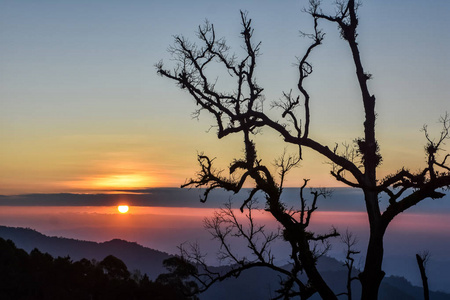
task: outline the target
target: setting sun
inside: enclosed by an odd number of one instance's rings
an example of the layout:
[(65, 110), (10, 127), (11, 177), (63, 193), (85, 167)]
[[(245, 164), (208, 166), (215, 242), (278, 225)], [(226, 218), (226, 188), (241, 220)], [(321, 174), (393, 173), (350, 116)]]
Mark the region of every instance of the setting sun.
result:
[(125, 205), (122, 205), (118, 206), (118, 211), (123, 214), (128, 212), (129, 210), (129, 206)]

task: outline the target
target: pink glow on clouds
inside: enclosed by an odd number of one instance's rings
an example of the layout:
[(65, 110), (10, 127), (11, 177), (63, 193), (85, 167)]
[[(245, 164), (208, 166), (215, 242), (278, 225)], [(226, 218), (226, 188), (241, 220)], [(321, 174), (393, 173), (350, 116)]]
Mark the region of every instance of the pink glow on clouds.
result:
[[(211, 236), (203, 227), (203, 218), (213, 216), (215, 209), (207, 208), (131, 207), (128, 214), (119, 214), (116, 206), (104, 207), (10, 207), (3, 206), (0, 211), (0, 225), (18, 227), (28, 227), (50, 236), (59, 236), (100, 242), (118, 238), (137, 242), (145, 246), (171, 253), (177, 253), (177, 246), (185, 242), (199, 242), (207, 252), (213, 255), (218, 247), (211, 242)], [(450, 239), (450, 218), (445, 214), (403, 214), (393, 221), (386, 234), (386, 253), (394, 252), (398, 249), (409, 249), (413, 251), (421, 251), (425, 240), (427, 245), (436, 245), (433, 253), (437, 255), (441, 252), (449, 253), (446, 245), (442, 244), (441, 239)], [(368, 229), (366, 215), (362, 212), (344, 212), (316, 211), (311, 220), (311, 229), (319, 233), (328, 232), (332, 226), (336, 227), (342, 234), (347, 228), (358, 236), (361, 250), (365, 248)], [(277, 225), (267, 212), (253, 213), (257, 222), (267, 224), (268, 229), (276, 229)], [(335, 247), (333, 254), (339, 255), (341, 251), (339, 247)], [(276, 246), (281, 253), (283, 247)]]

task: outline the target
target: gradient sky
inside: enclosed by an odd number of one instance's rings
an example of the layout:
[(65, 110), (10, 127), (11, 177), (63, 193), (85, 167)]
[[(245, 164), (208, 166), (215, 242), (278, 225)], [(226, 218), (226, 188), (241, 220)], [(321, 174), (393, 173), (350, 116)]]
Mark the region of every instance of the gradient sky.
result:
[[(262, 40), (260, 61), (257, 76), (269, 102), (280, 98), (283, 92), (295, 87), (297, 76), (293, 64), (308, 44), (307, 40), (299, 38), (299, 30), (311, 31), (311, 19), (300, 11), (308, 1), (44, 1), (0, 1), (0, 194), (14, 194), (35, 192), (84, 192), (122, 188), (178, 186), (195, 173), (197, 151), (204, 151), (226, 167), (230, 159), (241, 155), (240, 136), (218, 141), (213, 130), (207, 133), (212, 120), (204, 114), (198, 122), (190, 117), (195, 107), (191, 98), (168, 80), (156, 75), (154, 64), (162, 59), (169, 66), (171, 62), (167, 49), (176, 33), (193, 38), (196, 28), (207, 18), (216, 26), (218, 36), (226, 36), (232, 48), (239, 52), (239, 9), (247, 10), (255, 28), (255, 41)], [(364, 1), (360, 11), (359, 41), (366, 70), (374, 75), (369, 87), (377, 98), (378, 136), (384, 161), (381, 174), (386, 174), (405, 165), (416, 171), (424, 162), (424, 138), (420, 128), (427, 122), (431, 131), (438, 133), (439, 127), (436, 121), (446, 111), (450, 111), (448, 84), (450, 77), (450, 1)], [(327, 32), (324, 43), (313, 56), (315, 71), (307, 84), (312, 96), (312, 126), (310, 135), (332, 147), (336, 143), (349, 142), (362, 135), (363, 112), (348, 49), (333, 25), (322, 23), (322, 28)], [(311, 178), (313, 186), (331, 186), (336, 185), (323, 158), (307, 151), (302, 166), (293, 173), (287, 184), (298, 187), (304, 177)], [(266, 130), (257, 140), (259, 151), (267, 165), (282, 152), (285, 146), (276, 134)]]

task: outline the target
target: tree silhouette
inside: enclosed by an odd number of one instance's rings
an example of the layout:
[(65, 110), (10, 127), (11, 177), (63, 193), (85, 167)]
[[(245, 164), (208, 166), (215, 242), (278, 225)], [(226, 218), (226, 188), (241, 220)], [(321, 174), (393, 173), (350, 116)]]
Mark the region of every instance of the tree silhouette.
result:
[(85, 259), (73, 263), (69, 257), (62, 257), (54, 258), (47, 253), (43, 253), (36, 249), (32, 250), (29, 254), (22, 249), (18, 249), (12, 241), (0, 238), (0, 299), (11, 300), (39, 299), (46, 300), (58, 299), (77, 300), (85, 300), (94, 299), (101, 300), (124, 299), (137, 300), (141, 299), (172, 300), (193, 299), (178, 292), (179, 286), (174, 282), (168, 282), (164, 284), (150, 281), (146, 274), (137, 280), (130, 279), (130, 274), (125, 264), (119, 259), (110, 255), (99, 263)]
[(426, 275), (426, 269), (425, 271), (426, 263), (428, 262), (430, 255), (428, 251), (424, 251), (424, 252), (420, 254), (416, 254), (416, 260), (419, 268), (423, 286), (424, 294), (424, 300), (429, 300), (430, 298), (429, 294), (428, 279)]
[[(350, 187), (362, 190), (369, 223), (369, 240), (366, 251), (364, 268), (358, 277), (362, 285), (362, 299), (377, 299), (379, 287), (385, 274), (382, 269), (384, 235), (391, 221), (399, 214), (427, 198), (439, 199), (445, 195), (441, 189), (450, 186), (450, 167), (447, 160), (450, 155), (440, 156), (445, 141), (449, 139), (450, 118), (447, 114), (440, 119), (442, 130), (438, 139), (433, 139), (424, 125), (426, 143), (427, 164), (416, 173), (405, 168), (384, 178), (378, 178), (377, 173), (382, 157), (376, 137), (376, 126), (375, 96), (370, 92), (367, 82), (373, 77), (364, 70), (357, 40), (359, 19), (357, 13), (361, 3), (352, 0), (336, 1), (336, 12), (333, 16), (323, 13), (318, 0), (310, 0), (306, 12), (312, 17), (314, 33), (304, 35), (313, 41), (298, 61), (298, 95), (291, 91), (283, 94), (283, 98), (275, 102), (274, 107), (282, 110), (280, 118), (276, 120), (263, 109), (263, 89), (256, 81), (255, 72), (261, 44), (252, 42), (253, 29), (246, 13), (241, 13), (243, 46), (247, 53), (240, 59), (231, 53), (224, 39), (216, 37), (214, 26), (208, 22), (198, 30), (201, 47), (180, 36), (175, 36), (175, 43), (170, 49), (173, 58), (178, 62), (173, 70), (166, 69), (162, 62), (156, 65), (159, 74), (175, 81), (179, 87), (188, 91), (200, 108), (195, 112), (207, 111), (215, 118), (218, 138), (238, 133), (243, 134), (245, 152), (243, 158), (232, 162), (227, 176), (213, 167), (213, 160), (202, 154), (198, 158), (201, 169), (197, 178), (189, 181), (184, 186), (205, 187), (204, 202), (212, 189), (220, 188), (238, 193), (246, 181), (253, 180), (254, 186), (246, 203), (250, 202), (258, 190), (265, 193), (267, 201), (266, 207), (289, 234), (284, 235), (311, 282), (307, 287), (317, 291), (325, 299), (334, 299), (326, 285), (314, 271), (314, 262), (308, 253), (305, 237), (305, 224), (289, 215), (280, 200), (283, 175), (298, 162), (294, 156), (281, 163), (281, 182), (276, 183), (273, 175), (265, 165), (257, 158), (255, 145), (251, 138), (263, 127), (270, 128), (282, 136), (284, 142), (298, 146), (299, 152), (298, 159), (302, 159), (302, 147), (309, 148), (325, 157), (332, 165), (331, 176)], [(336, 23), (342, 38), (349, 47), (364, 110), (363, 137), (356, 137), (353, 147), (348, 146), (342, 151), (336, 146), (329, 147), (310, 136), (311, 113), (310, 108), (311, 97), (305, 86), (305, 80), (312, 75), (313, 67), (308, 61), (310, 54), (323, 42), (324, 34), (319, 27), (321, 21)], [(217, 64), (224, 68), (237, 85), (231, 91), (220, 91), (216, 83), (216, 77), (209, 76), (210, 72)], [(388, 195), (387, 207), (382, 212), (379, 199), (382, 194)]]
[(349, 233), (348, 228), (346, 232), (342, 237), (342, 241), (346, 246), (346, 257), (344, 265), (347, 269), (348, 273), (347, 274), (347, 291), (338, 295), (347, 295), (347, 300), (352, 300), (352, 281), (357, 280), (358, 278), (352, 276), (352, 272), (354, 267), (354, 260), (353, 256), (358, 254), (361, 252), (355, 249), (355, 245), (357, 244), (357, 239), (350, 231)]
[(195, 300), (199, 299), (195, 295), (198, 289), (198, 286), (196, 282), (190, 279), (198, 272), (196, 267), (192, 264), (181, 257), (172, 257), (163, 261), (164, 267), (169, 271), (168, 273), (160, 274), (156, 280), (156, 283), (161, 284), (164, 286), (170, 286), (179, 299), (188, 299)]
[(124, 262), (112, 255), (109, 255), (103, 259), (99, 264), (99, 266), (107, 276), (109, 278), (117, 280), (126, 280), (130, 278), (130, 272), (129, 272), (127, 267)]
[[(315, 190), (311, 192), (313, 197), (312, 204), (308, 207), (303, 193), (308, 180), (305, 180), (304, 184), (300, 190), (300, 198), (301, 206), (300, 210), (286, 209), (280, 198), (283, 189), (274, 183), (270, 184), (264, 181), (255, 185), (265, 193), (266, 199), (266, 208), (278, 221), (283, 227), (282, 232), (268, 232), (263, 225), (257, 224), (253, 218), (254, 206), (257, 201), (251, 198), (245, 201), (241, 210), (246, 212), (246, 221), (241, 221), (232, 208), (231, 203), (226, 204), (224, 208), (216, 212), (214, 217), (205, 220), (205, 227), (210, 231), (214, 238), (220, 241), (219, 259), (231, 264), (230, 269), (224, 273), (211, 270), (204, 261), (204, 256), (200, 251), (198, 246), (194, 244), (190, 248), (180, 247), (182, 257), (185, 257), (199, 266), (199, 270), (191, 274), (200, 284), (199, 292), (206, 291), (212, 284), (230, 277), (238, 277), (243, 271), (256, 267), (267, 267), (279, 273), (281, 287), (276, 291), (280, 294), (273, 299), (288, 298), (298, 296), (302, 299), (307, 299), (317, 291), (324, 299), (337, 299), (334, 293), (327, 284), (315, 266), (318, 259), (329, 250), (328, 238), (339, 236), (334, 227), (329, 233), (320, 235), (308, 230), (309, 223), (313, 212), (317, 209), (316, 204), (319, 197), (326, 195), (326, 190)], [(271, 249), (272, 242), (280, 237), (288, 242), (291, 248), (292, 269), (287, 270), (278, 266), (274, 263), (275, 258), (272, 254)], [(245, 240), (250, 251), (249, 255), (238, 255), (232, 246), (234, 238), (240, 238)], [(308, 278), (306, 282), (301, 278), (302, 273), (307, 273)]]

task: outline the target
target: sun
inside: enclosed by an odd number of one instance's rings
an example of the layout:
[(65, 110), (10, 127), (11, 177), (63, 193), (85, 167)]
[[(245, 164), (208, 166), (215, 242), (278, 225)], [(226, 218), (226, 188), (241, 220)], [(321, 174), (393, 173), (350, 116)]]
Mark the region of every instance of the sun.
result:
[(129, 210), (129, 206), (127, 205), (119, 205), (118, 207), (118, 211), (123, 214), (127, 213)]

